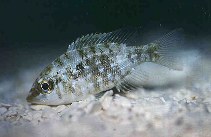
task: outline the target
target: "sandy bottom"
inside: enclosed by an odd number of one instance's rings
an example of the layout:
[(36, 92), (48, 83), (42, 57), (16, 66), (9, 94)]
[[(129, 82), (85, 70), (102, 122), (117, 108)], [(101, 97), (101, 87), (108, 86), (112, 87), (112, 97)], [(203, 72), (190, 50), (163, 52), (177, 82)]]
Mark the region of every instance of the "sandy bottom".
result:
[(25, 98), (33, 82), (40, 70), (40, 68), (24, 70), (10, 79), (9, 78), (0, 82), (0, 93), (1, 97), (0, 110), (0, 129), (1, 137), (73, 137), (83, 136), (90, 137), (96, 136), (107, 137), (115, 136), (116, 137), (138, 137), (142, 136), (147, 137), (183, 137), (211, 137), (211, 89), (210, 78), (199, 79), (193, 83), (175, 87), (170, 86), (163, 89), (140, 89), (124, 95), (117, 94), (113, 95), (113, 91), (106, 92), (102, 97), (98, 98), (91, 96), (86, 100), (72, 103), (71, 105), (62, 105), (54, 107), (39, 105), (31, 105), (26, 102)]

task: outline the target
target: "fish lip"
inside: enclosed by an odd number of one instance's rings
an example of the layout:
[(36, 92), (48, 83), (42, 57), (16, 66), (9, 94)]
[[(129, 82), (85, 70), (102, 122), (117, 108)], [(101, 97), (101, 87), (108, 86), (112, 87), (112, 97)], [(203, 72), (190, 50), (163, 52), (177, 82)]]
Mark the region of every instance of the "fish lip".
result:
[(29, 91), (29, 94), (26, 98), (27, 102), (32, 103), (35, 97), (39, 95), (40, 93), (37, 89), (33, 88)]
[(26, 98), (27, 102), (32, 102), (33, 98), (32, 100), (32, 95), (30, 93)]
[(32, 98), (31, 94), (26, 97), (27, 102), (30, 102), (31, 103), (33, 99)]

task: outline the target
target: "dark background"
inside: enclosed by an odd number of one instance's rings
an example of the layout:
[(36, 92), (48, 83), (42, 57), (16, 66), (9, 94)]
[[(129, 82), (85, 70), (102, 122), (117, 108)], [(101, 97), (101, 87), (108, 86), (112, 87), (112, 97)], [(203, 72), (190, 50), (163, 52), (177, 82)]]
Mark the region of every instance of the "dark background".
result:
[(140, 27), (147, 31), (159, 28), (172, 29), (182, 27), (188, 35), (197, 37), (198, 36), (203, 37), (211, 34), (211, 0), (60, 0), (0, 0), (0, 76), (6, 77), (17, 72), (23, 68), (30, 68), (35, 64), (44, 66), (45, 64), (50, 62), (57, 56), (65, 51), (68, 44), (81, 35), (94, 32), (108, 32), (120, 28), (129, 26)]

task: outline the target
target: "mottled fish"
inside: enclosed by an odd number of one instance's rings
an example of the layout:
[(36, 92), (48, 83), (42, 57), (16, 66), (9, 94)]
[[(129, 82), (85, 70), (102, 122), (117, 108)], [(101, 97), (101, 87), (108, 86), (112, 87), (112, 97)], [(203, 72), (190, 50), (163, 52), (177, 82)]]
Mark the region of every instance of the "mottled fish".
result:
[(136, 68), (144, 62), (151, 62), (160, 64), (171, 69), (180, 70), (182, 66), (178, 64), (178, 57), (177, 52), (182, 40), (181, 33), (181, 29), (177, 29), (150, 43), (146, 44), (141, 44), (139, 30), (129, 29), (121, 29), (107, 33), (90, 34), (79, 38), (70, 45), (65, 53), (56, 59), (43, 70), (35, 81), (27, 98), (27, 101), (34, 104), (56, 105), (65, 104), (69, 104), (73, 102), (85, 99), (88, 95), (92, 94), (94, 95), (110, 89), (114, 87), (119, 91), (123, 91), (124, 92), (132, 90), (142, 86), (143, 81), (147, 79), (147, 75), (141, 70)]

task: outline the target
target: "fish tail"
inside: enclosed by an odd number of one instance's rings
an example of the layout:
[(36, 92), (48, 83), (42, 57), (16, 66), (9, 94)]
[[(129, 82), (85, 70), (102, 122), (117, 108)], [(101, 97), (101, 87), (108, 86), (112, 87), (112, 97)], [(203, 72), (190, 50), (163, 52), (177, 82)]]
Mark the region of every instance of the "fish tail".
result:
[(154, 45), (153, 44), (157, 46), (156, 55), (157, 55), (155, 60), (154, 61), (154, 62), (162, 65), (175, 70), (182, 70), (183, 68), (183, 63), (181, 60), (180, 52), (181, 48), (180, 48), (183, 44), (184, 39), (183, 34), (183, 29), (179, 28), (181, 29), (178, 29), (174, 30), (157, 40), (152, 43), (148, 44), (150, 45)]
[[(158, 64), (160, 64), (171, 69), (178, 70), (183, 70), (183, 62), (184, 56), (181, 56), (181, 47), (183, 43), (183, 36), (182, 29), (176, 29), (165, 35), (157, 40), (146, 45), (142, 47), (141, 48), (140, 57), (146, 62), (152, 62)], [(145, 71), (142, 69), (142, 65), (138, 64), (129, 75), (125, 76), (116, 86), (118, 90), (125, 92), (132, 89), (132, 90), (143, 86), (148, 82), (149, 82), (151, 76), (151, 72)], [(137, 49), (140, 49), (140, 46), (136, 46)], [(136, 44), (139, 45), (139, 43)], [(141, 63), (143, 63), (142, 60)]]

